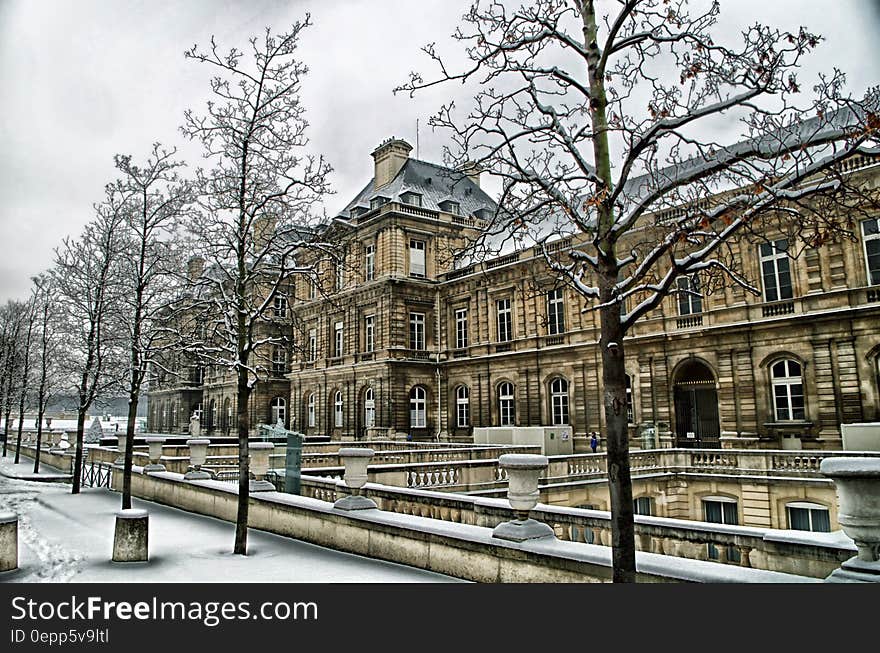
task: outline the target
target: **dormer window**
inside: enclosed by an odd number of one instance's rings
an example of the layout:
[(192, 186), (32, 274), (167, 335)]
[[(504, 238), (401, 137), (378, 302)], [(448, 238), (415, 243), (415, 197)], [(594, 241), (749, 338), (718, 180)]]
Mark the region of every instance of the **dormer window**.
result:
[(356, 218), (366, 213), (369, 209), (361, 206), (357, 206), (350, 210), (350, 218)]
[(461, 211), (460, 205), (458, 202), (451, 200), (445, 200), (441, 202), (440, 201), (439, 206), (441, 210), (448, 213), (460, 215)]
[(474, 211), (474, 216), (482, 220), (487, 220), (487, 221), (491, 219), (493, 214), (491, 210), (487, 208), (480, 208)]
[(400, 198), (403, 203), (409, 205), (421, 207), (422, 205), (422, 195), (414, 192), (407, 192), (402, 194), (401, 194)]
[(389, 201), (387, 197), (378, 196), (370, 199), (370, 210), (374, 210), (380, 207), (385, 204)]

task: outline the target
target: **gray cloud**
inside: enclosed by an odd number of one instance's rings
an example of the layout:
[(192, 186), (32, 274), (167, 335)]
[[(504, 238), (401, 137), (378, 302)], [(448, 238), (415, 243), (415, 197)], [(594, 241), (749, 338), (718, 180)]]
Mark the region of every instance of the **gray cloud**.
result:
[[(222, 45), (245, 45), (247, 37), (269, 25), (279, 30), (311, 10), (315, 27), (305, 33), (300, 54), (311, 68), (303, 92), (314, 150), (325, 154), (335, 169), (333, 180), (338, 194), (328, 200), (327, 212), (335, 212), (362, 187), (371, 173), (370, 150), (391, 134), (415, 142), (416, 119), (421, 119), (420, 158), (439, 161), (444, 135), (430, 132), (426, 119), (454, 90), (450, 87), (411, 98), (392, 95), (391, 88), (405, 80), (410, 69), (431, 70), (419, 47), (433, 41), (448, 52), (456, 51), (447, 38), (469, 3), (462, 0), (311, 0), (195, 0), (80, 0), (73, 2), (6, 0), (0, 2), (0, 85), (4, 105), (0, 125), (0, 301), (26, 294), (30, 277), (51, 264), (52, 249), (67, 235), (75, 235), (91, 217), (91, 205), (101, 198), (104, 184), (113, 178), (112, 156), (119, 151), (143, 157), (154, 140), (180, 145), (191, 165), (197, 165), (198, 150), (182, 142), (177, 130), (185, 107), (201, 108), (207, 96), (208, 70), (182, 58), (185, 48), (206, 43), (213, 33)], [(757, 20), (789, 27), (804, 24), (828, 37), (804, 75), (836, 66), (848, 71), (854, 91), (876, 84), (880, 1), (840, 0), (832, 4), (802, 0), (726, 0), (724, 21), (732, 31)]]

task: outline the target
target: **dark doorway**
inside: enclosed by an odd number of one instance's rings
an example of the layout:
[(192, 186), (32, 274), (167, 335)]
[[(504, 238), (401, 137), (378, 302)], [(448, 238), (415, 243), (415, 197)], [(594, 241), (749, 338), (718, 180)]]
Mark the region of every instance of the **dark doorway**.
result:
[(714, 376), (709, 368), (701, 362), (694, 360), (682, 365), (675, 377), (674, 392), (676, 446), (688, 448), (720, 448), (720, 430), (717, 391)]

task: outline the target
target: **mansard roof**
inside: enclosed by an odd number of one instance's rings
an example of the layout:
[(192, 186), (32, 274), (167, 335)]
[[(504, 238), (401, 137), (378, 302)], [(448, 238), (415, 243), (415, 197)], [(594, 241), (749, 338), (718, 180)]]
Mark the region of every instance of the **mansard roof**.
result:
[(409, 192), (421, 195), (423, 208), (440, 210), (439, 204), (444, 201), (452, 200), (458, 202), (463, 215), (471, 215), (482, 207), (494, 211), (496, 205), (492, 198), (464, 173), (436, 164), (416, 159), (408, 158), (392, 181), (378, 189), (374, 189), (374, 178), (353, 198), (337, 216), (348, 220), (352, 208), (359, 207), (369, 208), (371, 200), (377, 197), (383, 197), (391, 201), (400, 201), (401, 196)]

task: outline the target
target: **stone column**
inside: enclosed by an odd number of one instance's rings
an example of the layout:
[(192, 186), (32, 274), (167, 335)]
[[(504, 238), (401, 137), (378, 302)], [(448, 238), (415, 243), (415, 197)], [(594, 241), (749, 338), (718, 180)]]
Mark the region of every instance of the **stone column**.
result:
[(138, 509), (126, 509), (116, 512), (116, 521), (112, 561), (117, 562), (143, 562), (148, 560), (148, 524), (149, 518), (146, 510)]
[(10, 571), (18, 568), (18, 516), (14, 513), (5, 513), (0, 513), (0, 572)]

